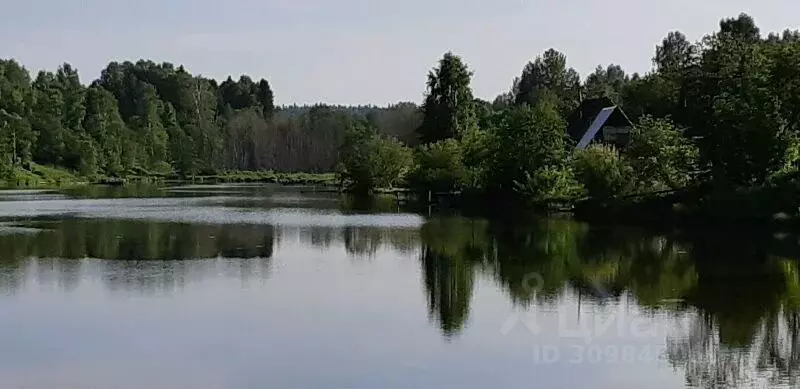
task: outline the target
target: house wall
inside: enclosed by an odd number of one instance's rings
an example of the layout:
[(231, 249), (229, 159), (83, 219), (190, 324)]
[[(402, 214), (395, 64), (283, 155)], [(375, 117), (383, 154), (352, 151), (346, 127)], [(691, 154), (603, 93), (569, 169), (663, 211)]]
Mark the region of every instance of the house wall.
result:
[(625, 143), (629, 138), (632, 127), (622, 127), (606, 126), (602, 128), (603, 134), (603, 140), (607, 143)]

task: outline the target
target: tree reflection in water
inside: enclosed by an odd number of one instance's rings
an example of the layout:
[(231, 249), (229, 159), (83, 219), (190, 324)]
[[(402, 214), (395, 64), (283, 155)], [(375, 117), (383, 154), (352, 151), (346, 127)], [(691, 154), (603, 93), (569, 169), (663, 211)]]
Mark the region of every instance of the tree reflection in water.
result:
[[(127, 221), (81, 220), (68, 219), (56, 222), (41, 221), (30, 225), (43, 231), (39, 233), (2, 235), (0, 241), (0, 289), (10, 294), (20, 287), (26, 277), (32, 277), (44, 285), (56, 285), (66, 291), (74, 289), (80, 282), (86, 263), (95, 259), (112, 261), (94, 261), (91, 271), (100, 271), (104, 283), (111, 289), (136, 289), (144, 291), (171, 290), (182, 286), (186, 279), (209, 271), (198, 267), (224, 265), (222, 270), (229, 272), (233, 271), (243, 278), (253, 275), (268, 274), (269, 259), (273, 255), (274, 234), (272, 226), (223, 226)], [(154, 261), (162, 261), (160, 271), (142, 271), (142, 261), (151, 261), (147, 266), (152, 270)], [(218, 259), (218, 262), (185, 262), (196, 259)], [(102, 267), (111, 267), (114, 271), (103, 271)]]
[[(733, 387), (763, 382), (769, 385), (797, 385), (800, 362), (800, 273), (796, 259), (797, 247), (777, 245), (770, 235), (736, 235), (730, 231), (665, 235), (654, 235), (635, 229), (598, 229), (568, 220), (548, 219), (522, 226), (495, 225), (484, 221), (451, 217), (431, 220), (422, 229), (421, 259), (430, 312), (446, 337), (456, 334), (465, 326), (477, 272), (487, 274), (504, 289), (515, 304), (527, 306), (533, 303), (552, 303), (571, 291), (580, 291), (584, 298), (617, 302), (624, 296), (632, 296), (641, 307), (676, 318), (667, 339), (667, 358), (673, 366), (685, 368), (687, 384), (696, 387)], [(533, 289), (526, 278), (530, 274), (542, 275), (542, 284)]]
[[(75, 289), (86, 271), (97, 271), (109, 290), (134, 289), (147, 293), (181, 288), (186, 282), (222, 272), (243, 279), (268, 275), (274, 248), (284, 239), (298, 239), (301, 244), (324, 251), (338, 246), (354, 258), (369, 259), (384, 251), (419, 261), (430, 319), (447, 339), (457, 335), (466, 327), (478, 278), (493, 280), (513, 304), (524, 308), (534, 304), (557, 304), (566, 296), (579, 295), (597, 302), (617, 302), (631, 298), (643, 309), (675, 318), (666, 339), (668, 362), (685, 371), (687, 384), (697, 387), (737, 387), (761, 383), (768, 386), (800, 384), (800, 269), (797, 262), (799, 249), (787, 239), (776, 241), (771, 234), (720, 232), (652, 234), (639, 229), (599, 228), (565, 219), (552, 218), (515, 226), (476, 219), (453, 216), (431, 218), (420, 229), (361, 226), (329, 227), (279, 227), (264, 225), (197, 225), (130, 221), (82, 220), (37, 221), (28, 224), (46, 233), (0, 235), (0, 293), (14, 293), (28, 278), (69, 291)], [(142, 272), (141, 261), (158, 261), (158, 269)], [(531, 287), (530, 274), (540, 274), (542, 284)], [(92, 258), (118, 261), (98, 261), (87, 267)]]

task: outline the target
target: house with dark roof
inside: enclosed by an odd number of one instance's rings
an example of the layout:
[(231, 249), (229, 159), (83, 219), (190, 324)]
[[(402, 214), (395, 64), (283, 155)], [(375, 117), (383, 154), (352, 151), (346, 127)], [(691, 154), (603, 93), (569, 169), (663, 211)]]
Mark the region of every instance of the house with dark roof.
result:
[(584, 149), (593, 143), (611, 144), (618, 148), (624, 148), (629, 141), (633, 125), (621, 108), (616, 105), (608, 98), (585, 99), (581, 104), (569, 117), (567, 131), (569, 136), (576, 144), (576, 149)]

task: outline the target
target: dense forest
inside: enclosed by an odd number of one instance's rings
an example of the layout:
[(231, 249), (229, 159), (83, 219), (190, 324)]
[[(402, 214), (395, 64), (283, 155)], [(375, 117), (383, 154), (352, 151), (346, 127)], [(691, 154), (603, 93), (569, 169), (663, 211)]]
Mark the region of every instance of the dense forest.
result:
[(0, 173), (7, 175), (32, 163), (65, 168), (85, 176), (100, 175), (120, 177), (132, 174), (169, 174), (190, 175), (226, 170), (260, 170), (271, 169), (279, 171), (332, 172), (337, 161), (337, 149), (343, 138), (344, 129), (357, 120), (366, 120), (393, 136), (413, 144), (413, 131), (419, 120), (418, 107), (412, 103), (401, 103), (387, 107), (301, 106), (275, 107), (273, 92), (267, 80), (255, 81), (244, 75), (237, 80), (230, 78), (221, 82), (191, 74), (183, 66), (147, 61), (111, 63), (102, 71), (100, 78), (87, 86), (82, 83), (77, 70), (65, 63), (54, 73), (41, 70), (34, 78), (15, 60), (0, 61)]
[[(600, 66), (585, 78), (569, 67), (566, 55), (552, 48), (523, 66), (520, 76), (510, 81), (511, 89), (489, 102), (474, 97), (471, 88), (472, 73), (463, 59), (448, 51), (428, 75), (422, 104), (402, 103), (387, 107), (305, 106), (276, 107), (269, 82), (244, 76), (219, 82), (189, 73), (183, 66), (148, 61), (109, 63), (98, 79), (85, 86), (72, 66), (64, 64), (54, 73), (42, 71), (34, 77), (14, 60), (0, 61), (0, 173), (7, 175), (41, 165), (59, 167), (87, 176), (165, 175), (186, 176), (234, 170), (271, 170), (285, 172), (335, 172), (354, 190), (405, 186), (422, 190), (459, 191), (511, 198), (537, 205), (574, 202), (589, 198), (605, 203), (626, 196), (663, 191), (692, 190), (697, 201), (716, 204), (737, 203), (736, 194), (758, 199), (743, 208), (760, 208), (766, 203), (795, 206), (800, 146), (800, 31), (763, 34), (749, 15), (722, 20), (716, 31), (693, 43), (678, 31), (668, 33), (655, 50), (651, 72), (631, 75), (615, 64)], [(606, 98), (624, 110), (635, 125), (627, 146), (619, 149), (600, 143), (579, 151), (565, 132), (571, 114), (586, 98)]]

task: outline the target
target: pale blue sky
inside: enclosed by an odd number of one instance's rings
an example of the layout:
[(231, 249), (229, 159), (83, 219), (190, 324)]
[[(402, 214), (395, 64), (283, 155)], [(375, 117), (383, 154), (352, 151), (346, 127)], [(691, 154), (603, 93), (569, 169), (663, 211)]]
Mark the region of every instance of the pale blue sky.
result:
[(474, 72), (473, 87), (476, 95), (489, 100), (508, 88), (525, 63), (551, 46), (567, 54), (569, 63), (584, 76), (598, 64), (619, 63), (629, 72), (647, 72), (655, 45), (671, 30), (680, 29), (693, 41), (716, 29), (719, 19), (746, 12), (752, 15), (763, 32), (800, 28), (800, 0), (558, 0), (239, 0), (6, 0), (0, 18), (0, 57), (18, 59), (33, 72), (43, 68), (52, 70), (65, 60), (78, 68), (85, 83), (92, 81), (109, 61), (141, 58), (184, 64), (190, 71), (219, 79), (244, 73), (254, 78), (267, 77), (272, 84), (278, 104), (323, 102), (349, 104), (372, 103), (381, 105), (399, 101), (421, 101), (427, 72), (444, 52), (451, 50), (462, 56)]

